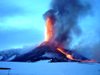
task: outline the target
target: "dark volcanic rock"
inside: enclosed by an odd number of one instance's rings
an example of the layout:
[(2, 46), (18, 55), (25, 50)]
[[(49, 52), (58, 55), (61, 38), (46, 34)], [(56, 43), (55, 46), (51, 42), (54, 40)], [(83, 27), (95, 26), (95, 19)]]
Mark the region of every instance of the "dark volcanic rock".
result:
[(22, 55), (21, 55), (17, 57), (10, 61), (19, 62), (33, 62), (41, 60), (51, 60), (51, 62), (63, 62), (72, 61), (77, 62), (75, 61), (79, 62), (81, 60), (86, 60), (88, 59), (80, 55), (73, 51), (67, 50), (66, 49), (64, 50), (68, 52), (67, 53), (71, 54), (75, 59), (79, 59), (77, 60), (71, 60), (65, 57), (62, 53), (58, 52), (56, 47), (44, 44), (43, 46), (43, 44), (37, 47), (31, 51)]

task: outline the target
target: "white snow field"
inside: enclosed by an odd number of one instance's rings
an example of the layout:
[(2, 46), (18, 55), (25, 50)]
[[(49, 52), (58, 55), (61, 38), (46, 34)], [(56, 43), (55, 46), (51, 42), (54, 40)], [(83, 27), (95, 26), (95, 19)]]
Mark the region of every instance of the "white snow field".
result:
[(31, 63), (33, 62), (29, 63), (25, 63), (21, 62), (22, 63), (18, 62), (0, 62), (0, 68), (10, 68), (12, 69), (8, 71), (6, 70), (0, 70), (0, 75), (100, 75), (100, 64), (96, 63), (86, 63), (70, 62), (66, 62), (52, 63), (48, 63), (48, 61), (38, 61), (40, 62)]

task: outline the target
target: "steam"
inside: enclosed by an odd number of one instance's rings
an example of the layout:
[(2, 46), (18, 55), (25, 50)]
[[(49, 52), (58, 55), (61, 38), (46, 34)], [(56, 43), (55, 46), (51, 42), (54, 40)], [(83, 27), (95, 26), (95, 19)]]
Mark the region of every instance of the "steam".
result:
[(54, 21), (54, 35), (51, 41), (52, 41), (53, 44), (55, 40), (56, 44), (61, 46), (69, 48), (68, 47), (69, 45), (72, 40), (72, 38), (71, 33), (74, 32), (74, 34), (79, 35), (81, 34), (81, 31), (78, 25), (78, 21), (79, 17), (83, 16), (87, 14), (90, 8), (89, 4), (88, 3), (86, 4), (82, 2), (79, 0), (52, 0), (51, 5), (51, 7), (44, 15), (45, 20), (47, 17), (51, 17)]

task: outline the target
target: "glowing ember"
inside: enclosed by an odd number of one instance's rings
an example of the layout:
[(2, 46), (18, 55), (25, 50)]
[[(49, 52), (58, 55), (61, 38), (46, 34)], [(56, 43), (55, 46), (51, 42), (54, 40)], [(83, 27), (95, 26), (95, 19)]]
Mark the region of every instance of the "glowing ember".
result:
[(71, 59), (69, 60), (74, 60), (73, 56), (70, 54), (66, 52), (62, 49), (61, 48), (57, 48), (57, 50), (66, 56), (66, 58)]
[(53, 34), (53, 20), (49, 17), (47, 17), (46, 22), (46, 28), (45, 37), (45, 41), (47, 41), (47, 42), (52, 38)]

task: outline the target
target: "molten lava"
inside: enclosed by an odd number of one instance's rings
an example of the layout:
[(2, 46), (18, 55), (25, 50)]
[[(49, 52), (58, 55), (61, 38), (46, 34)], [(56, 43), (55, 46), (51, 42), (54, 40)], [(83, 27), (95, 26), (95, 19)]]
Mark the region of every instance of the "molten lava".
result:
[(51, 17), (47, 17), (46, 22), (46, 28), (45, 37), (45, 41), (47, 41), (47, 42), (51, 40), (52, 37), (54, 32), (53, 29), (53, 19), (52, 21)]
[(69, 60), (74, 60), (73, 56), (70, 54), (66, 52), (62, 49), (61, 48), (57, 48), (58, 51), (66, 56), (66, 58), (71, 59)]

